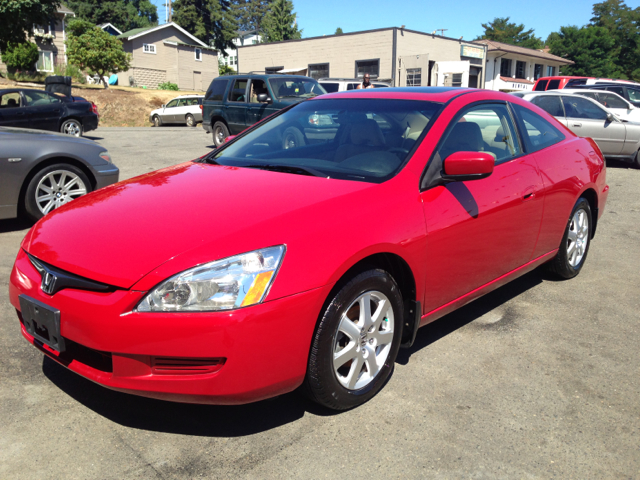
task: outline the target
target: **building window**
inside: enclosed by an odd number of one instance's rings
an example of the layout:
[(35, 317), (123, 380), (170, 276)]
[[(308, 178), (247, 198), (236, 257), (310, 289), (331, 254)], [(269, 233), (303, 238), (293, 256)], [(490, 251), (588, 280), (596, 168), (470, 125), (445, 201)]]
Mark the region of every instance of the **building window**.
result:
[(155, 44), (143, 44), (143, 52), (145, 53), (156, 54), (156, 48)]
[(506, 77), (511, 77), (511, 72), (512, 60), (503, 58), (501, 60), (500, 71), (500, 75)]
[(526, 79), (526, 62), (522, 61), (517, 61), (516, 63), (516, 67), (515, 78), (524, 79)]
[(274, 74), (283, 69), (284, 69), (284, 66), (277, 66), (273, 67), (265, 67), (265, 73), (268, 74)]
[(538, 80), (542, 75), (542, 71), (543, 67), (541, 64), (535, 64), (534, 69), (534, 80)]
[(362, 78), (367, 73), (373, 78), (377, 78), (379, 75), (379, 59), (374, 59), (372, 60), (359, 60), (355, 62), (356, 70), (356, 78)]
[(407, 86), (421, 86), (421, 68), (413, 68), (405, 70), (407, 74), (406, 83)]
[(455, 87), (461, 87), (462, 85), (462, 73), (455, 73), (453, 74), (452, 75), (452, 86)]
[(321, 64), (308, 64), (308, 76), (315, 79), (325, 78), (329, 77), (329, 63), (325, 63)]
[(202, 61), (202, 50), (199, 48), (195, 48), (195, 60), (198, 61)]
[(36, 65), (37, 71), (52, 72), (54, 63), (53, 60), (53, 52), (49, 51), (39, 51), (38, 54), (38, 59)]
[(555, 67), (551, 66), (547, 66), (547, 76), (554, 76), (555, 74)]

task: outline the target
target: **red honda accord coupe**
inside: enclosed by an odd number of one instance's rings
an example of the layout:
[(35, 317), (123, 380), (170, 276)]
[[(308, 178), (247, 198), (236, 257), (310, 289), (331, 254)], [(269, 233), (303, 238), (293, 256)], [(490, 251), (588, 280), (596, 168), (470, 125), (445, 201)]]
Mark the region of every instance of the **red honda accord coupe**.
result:
[(17, 310), (23, 336), (45, 354), (78, 374), (112, 389), (160, 399), (194, 403), (237, 404), (273, 397), (303, 386), (312, 399), (332, 409), (347, 409), (365, 402), (382, 389), (392, 372), (399, 347), (412, 345), (417, 329), (544, 263), (563, 279), (580, 273), (608, 195), (602, 154), (593, 140), (578, 137), (532, 103), (499, 92), (454, 88), (400, 88), (327, 94), (291, 107), (261, 122), (205, 157), (118, 183), (82, 197), (42, 218), (25, 237), (10, 277), (10, 300)]

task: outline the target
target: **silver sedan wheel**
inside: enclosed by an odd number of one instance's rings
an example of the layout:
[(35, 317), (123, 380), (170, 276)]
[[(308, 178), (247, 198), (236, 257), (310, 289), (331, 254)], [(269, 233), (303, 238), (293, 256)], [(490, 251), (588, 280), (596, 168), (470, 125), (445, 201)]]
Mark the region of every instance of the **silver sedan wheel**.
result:
[(87, 187), (79, 176), (72, 172), (64, 170), (56, 170), (45, 175), (39, 182), (36, 189), (36, 203), (40, 211), (45, 215), (51, 211), (87, 193)]
[(78, 137), (81, 135), (82, 129), (80, 123), (74, 120), (70, 120), (65, 122), (62, 128), (62, 133)]
[(333, 355), (333, 364), (335, 375), (342, 386), (350, 390), (358, 390), (365, 387), (373, 381), (384, 364), (389, 354), (394, 336), (394, 317), (393, 308), (388, 298), (382, 293), (378, 291), (370, 291), (361, 295), (347, 308), (340, 321), (334, 342)]
[(587, 248), (589, 240), (589, 217), (586, 211), (582, 209), (578, 209), (574, 214), (571, 221), (567, 238), (567, 256), (569, 264), (574, 268), (578, 266), (582, 260)]

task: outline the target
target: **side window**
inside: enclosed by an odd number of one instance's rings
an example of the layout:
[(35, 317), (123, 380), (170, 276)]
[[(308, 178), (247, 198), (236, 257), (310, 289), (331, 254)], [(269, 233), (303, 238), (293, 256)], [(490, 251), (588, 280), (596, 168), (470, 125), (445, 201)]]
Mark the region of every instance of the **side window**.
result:
[(566, 114), (568, 118), (603, 120), (607, 119), (607, 112), (594, 103), (584, 98), (576, 96), (563, 96), (562, 99)]
[(223, 99), (224, 93), (228, 84), (228, 80), (216, 80), (212, 82), (212, 83), (208, 92), (205, 99), (213, 101), (222, 101)]
[(0, 98), (0, 108), (15, 108), (21, 106), (21, 98), (19, 92), (12, 92), (4, 94)]
[(321, 84), (326, 91), (327, 93), (331, 93), (338, 92), (339, 90), (339, 84), (337, 83), (332, 83), (322, 82)]
[(166, 108), (169, 108), (176, 107), (178, 103), (178, 100), (174, 99), (175, 100), (171, 100), (166, 106)]
[(40, 92), (30, 91), (24, 93), (27, 100), (27, 105), (30, 106), (48, 105), (54, 103), (60, 103), (61, 100), (45, 92)]
[(602, 92), (604, 93), (599, 93), (599, 100), (601, 104), (608, 108), (627, 109), (627, 105), (625, 101), (618, 96), (612, 93), (606, 93)]
[(485, 152), (493, 155), (497, 163), (508, 161), (521, 153), (520, 147), (510, 115), (506, 106), (501, 104), (493, 105), (480, 105), (472, 107), (463, 114), (449, 130), (446, 138), (439, 151), (440, 156), (443, 160), (453, 153), (462, 151)]
[(527, 147), (527, 152), (534, 152), (555, 144), (566, 138), (559, 130), (550, 123), (535, 113), (526, 108), (519, 105), (512, 104), (513, 107), (521, 122), (521, 130), (523, 139)]
[(551, 96), (541, 95), (533, 98), (531, 102), (544, 110), (551, 115), (557, 117), (564, 117), (564, 113), (562, 105), (559, 96)]
[(244, 79), (237, 79), (234, 84), (229, 94), (229, 101), (238, 102), (246, 102), (246, 92), (248, 80)]
[(347, 90), (352, 90), (357, 89), (357, 88), (359, 84), (357, 83), (348, 83), (347, 86)]
[(265, 83), (263, 80), (255, 79), (251, 81), (251, 86), (250, 103), (259, 103), (258, 98), (258, 94), (267, 94), (269, 93)]
[(613, 87), (607, 87), (606, 90), (610, 91), (624, 97), (624, 89), (621, 87), (611, 86)]
[(627, 89), (627, 92), (629, 96), (629, 99), (633, 102), (640, 102), (640, 90), (631, 89)]

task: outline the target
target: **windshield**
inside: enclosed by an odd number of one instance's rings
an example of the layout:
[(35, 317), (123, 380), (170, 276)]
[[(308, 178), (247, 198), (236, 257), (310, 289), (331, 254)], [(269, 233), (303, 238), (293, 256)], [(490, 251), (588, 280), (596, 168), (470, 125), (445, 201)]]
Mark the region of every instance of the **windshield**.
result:
[(298, 78), (271, 78), (269, 81), (272, 90), (275, 95), (280, 98), (310, 98), (327, 93), (321, 85), (314, 80), (302, 77)]
[(407, 161), (410, 152), (430, 125), (442, 105), (434, 102), (381, 99), (328, 99), (301, 103), (268, 121), (222, 149), (211, 154), (206, 161), (223, 165), (257, 168), (333, 178), (380, 183), (396, 175)]

